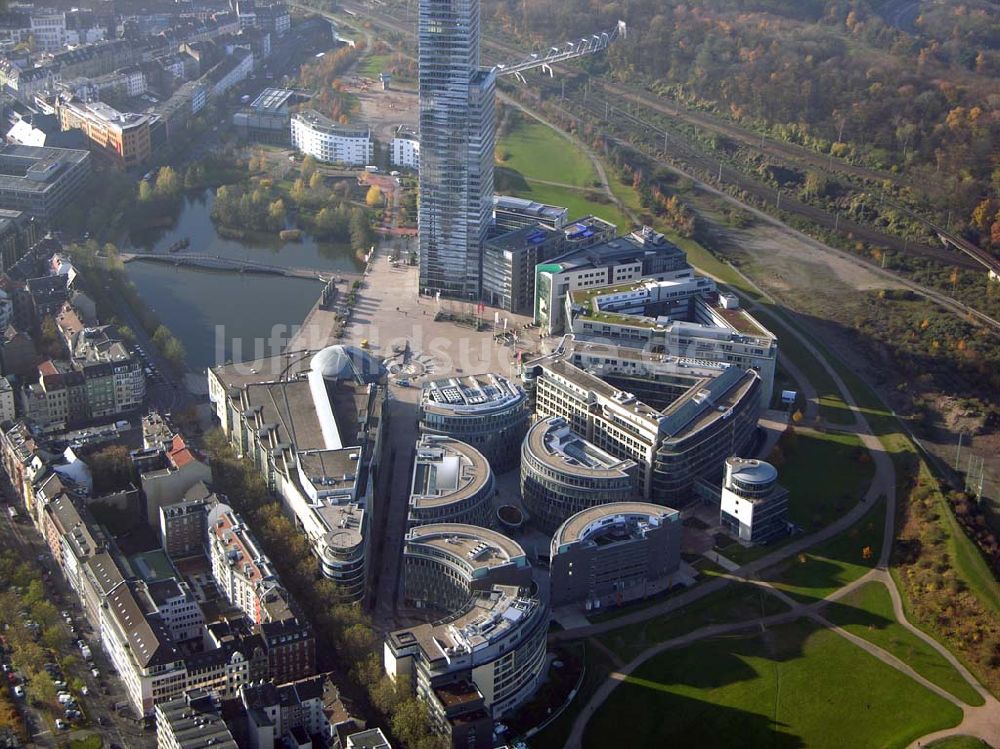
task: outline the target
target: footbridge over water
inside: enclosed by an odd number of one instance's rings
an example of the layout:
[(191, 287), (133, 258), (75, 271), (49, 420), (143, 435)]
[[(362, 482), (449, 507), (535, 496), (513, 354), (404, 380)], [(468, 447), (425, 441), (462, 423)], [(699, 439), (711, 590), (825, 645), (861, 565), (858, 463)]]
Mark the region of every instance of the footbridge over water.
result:
[(143, 261), (157, 262), (177, 266), (197, 267), (212, 270), (277, 275), (281, 276), (317, 280), (327, 284), (331, 281), (351, 282), (362, 279), (361, 274), (312, 268), (280, 266), (247, 259), (242, 259), (213, 255), (190, 253), (165, 254), (149, 253), (119, 253), (122, 262)]

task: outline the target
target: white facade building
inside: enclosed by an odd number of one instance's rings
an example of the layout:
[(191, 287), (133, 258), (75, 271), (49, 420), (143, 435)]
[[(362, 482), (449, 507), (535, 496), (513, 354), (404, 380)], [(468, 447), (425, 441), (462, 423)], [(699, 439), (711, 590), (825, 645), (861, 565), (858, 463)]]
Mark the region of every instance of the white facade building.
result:
[(293, 115), (291, 119), (291, 143), (296, 149), (323, 162), (363, 166), (371, 163), (374, 153), (374, 147), (370, 128), (342, 126), (313, 110), (307, 110)]
[(14, 420), (16, 416), (15, 399), (13, 390), (9, 381), (5, 378), (0, 378), (0, 424)]
[(66, 17), (65, 12), (40, 8), (33, 11), (30, 18), (31, 28), (31, 35), (34, 40), (35, 48), (44, 52), (57, 52), (62, 50), (66, 43)]
[(419, 137), (414, 129), (400, 124), (391, 143), (391, 162), (393, 166), (418, 170), (420, 165), (420, 144)]
[(772, 464), (760, 460), (729, 457), (725, 464), (725, 475), (720, 504), (720, 522), (742, 545), (747, 546), (766, 543), (787, 533), (788, 491), (777, 484), (777, 470)]

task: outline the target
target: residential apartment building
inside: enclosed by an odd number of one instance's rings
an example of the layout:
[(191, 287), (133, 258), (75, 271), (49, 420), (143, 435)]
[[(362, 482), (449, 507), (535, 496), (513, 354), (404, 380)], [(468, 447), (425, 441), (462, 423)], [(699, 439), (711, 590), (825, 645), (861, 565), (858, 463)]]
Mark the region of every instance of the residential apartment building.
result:
[(529, 430), (522, 444), (520, 485), (523, 506), (536, 526), (550, 535), (571, 515), (599, 505), (626, 501), (636, 497), (638, 464), (634, 460), (618, 458), (588, 442), (572, 432), (566, 419), (558, 416), (538, 419)]
[(789, 530), (787, 516), (789, 492), (777, 483), (778, 473), (776, 467), (762, 460), (728, 457), (725, 463), (725, 472), (720, 499), (720, 524), (744, 546), (766, 544), (787, 534)]
[(570, 517), (557, 529), (550, 544), (550, 573), (552, 606), (579, 603), (589, 610), (619, 606), (667, 591), (675, 582), (680, 563), (682, 525), (680, 512), (659, 505), (637, 502), (617, 502), (589, 508)]
[(282, 601), (286, 596), (272, 564), (259, 548), (257, 543), (240, 517), (225, 503), (217, 503), (210, 509), (207, 520), (207, 534), (208, 552), (212, 567), (212, 574), (223, 596), (233, 605), (240, 609), (252, 623), (259, 624), (272, 619), (268, 606)]
[(37, 8), (30, 13), (30, 33), (36, 48), (43, 52), (59, 52), (66, 46), (66, 13), (60, 10)]
[(85, 151), (55, 148), (7, 145), (0, 148), (0, 208), (22, 212), (39, 220), (44, 224), (48, 224), (73, 200), (85, 189), (91, 174), (90, 154)]
[(460, 524), (430, 524), (411, 529), (406, 536), (403, 553), (403, 605), (426, 611), (432, 622), (391, 632), (385, 639), (384, 660), (386, 671), (396, 682), (405, 685), (427, 704), (432, 724), (450, 738), (452, 747), (493, 747), (492, 722), (525, 702), (534, 692), (544, 671), (549, 607), (531, 585), (531, 571), (524, 551), (516, 542), (492, 530)]
[(362, 166), (371, 164), (374, 153), (374, 146), (370, 129), (366, 127), (358, 127), (338, 124), (314, 110), (306, 110), (291, 115), (291, 143), (294, 148), (323, 162)]
[(86, 135), (94, 155), (121, 169), (131, 169), (145, 164), (151, 156), (151, 129), (156, 120), (156, 115), (129, 113), (123, 113), (102, 102), (83, 102), (75, 100), (60, 104), (58, 111), (62, 130), (79, 129)]
[(408, 523), (410, 527), (427, 523), (458, 523), (488, 527), (492, 525), (493, 513), (492, 498), (496, 492), (493, 474), (485, 457), (476, 448), (449, 437), (424, 434), (417, 442), (409, 502)]
[(390, 161), (393, 166), (415, 170), (419, 170), (420, 164), (420, 141), (416, 129), (406, 125), (399, 125), (396, 130), (390, 146)]
[(500, 473), (515, 466), (519, 457), (519, 446), (527, 429), (530, 418), (530, 405), (523, 389), (520, 385), (499, 374), (490, 373), (478, 375), (455, 377), (428, 382), (423, 386), (418, 413), (421, 434), (448, 436), (472, 446), (488, 460), (493, 471)]
[(177, 559), (202, 554), (207, 538), (207, 520), (209, 507), (217, 499), (206, 491), (201, 497), (196, 493), (199, 487), (204, 488), (204, 484), (200, 482), (186, 493), (184, 499), (179, 502), (162, 505), (159, 509), (159, 522), (161, 546), (169, 557)]
[(754, 439), (760, 407), (761, 376), (755, 371), (731, 365), (648, 353), (636, 348), (575, 340), (568, 335), (554, 353), (525, 363), (522, 373), (526, 388), (534, 397), (536, 417), (562, 416), (574, 432), (611, 455), (636, 462), (640, 498), (681, 508), (695, 499), (694, 484), (697, 479), (719, 479), (725, 459), (748, 448)]
[[(7, 209), (0, 209), (0, 273), (4, 273), (15, 265), (41, 237), (39, 222), (34, 217), (23, 211)], [(11, 315), (0, 314), (0, 330), (4, 330), (13, 321), (12, 310)]]
[(222, 717), (218, 698), (202, 689), (194, 689), (186, 692), (181, 697), (158, 704), (155, 709), (157, 749), (238, 749), (238, 745)]

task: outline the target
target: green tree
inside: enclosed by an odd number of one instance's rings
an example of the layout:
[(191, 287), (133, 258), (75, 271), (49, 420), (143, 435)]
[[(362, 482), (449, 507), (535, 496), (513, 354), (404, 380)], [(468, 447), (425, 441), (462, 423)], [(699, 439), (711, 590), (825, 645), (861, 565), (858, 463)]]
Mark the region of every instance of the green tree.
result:
[(53, 681), (47, 672), (43, 670), (32, 678), (30, 686), (31, 696), (35, 702), (51, 706), (55, 705), (57, 701), (57, 690)]
[(128, 448), (123, 445), (111, 445), (92, 454), (87, 460), (94, 479), (94, 490), (96, 494), (102, 494), (123, 489), (134, 480), (133, 467)]
[(272, 229), (279, 230), (285, 228), (286, 218), (286, 208), (283, 200), (279, 198), (270, 204), (268, 208), (268, 219)]
[(309, 180), (316, 171), (317, 165), (316, 159), (311, 155), (307, 154), (303, 159), (300, 171), (301, 175), (304, 180)]
[(65, 352), (64, 342), (61, 336), (53, 316), (46, 316), (42, 321), (40, 328), (40, 334), (39, 347), (42, 355), (51, 358), (59, 358), (63, 356)]
[(318, 172), (314, 172), (309, 179), (309, 186), (311, 190), (315, 191), (322, 187), (323, 181), (322, 175)]
[(138, 198), (141, 203), (147, 203), (153, 198), (153, 189), (148, 180), (142, 180), (139, 182), (138, 193)]
[(169, 166), (164, 166), (158, 171), (154, 190), (155, 194), (159, 197), (173, 197), (180, 193), (181, 187), (181, 181), (179, 176), (175, 170)]
[(172, 336), (164, 347), (163, 354), (169, 363), (175, 370), (179, 371), (183, 369), (186, 357), (186, 353), (182, 343), (175, 337)]

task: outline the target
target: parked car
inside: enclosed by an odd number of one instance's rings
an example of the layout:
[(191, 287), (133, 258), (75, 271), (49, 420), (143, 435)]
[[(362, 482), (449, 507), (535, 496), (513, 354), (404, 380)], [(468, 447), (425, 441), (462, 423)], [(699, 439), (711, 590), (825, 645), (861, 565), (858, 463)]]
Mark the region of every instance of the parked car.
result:
[(14, 691), (15, 695), (19, 698), (24, 698), (25, 694), (24, 687), (20, 685), (14, 686)]
[(100, 671), (96, 668), (91, 668), (90, 672), (91, 674), (95, 679), (100, 677)]
[(67, 723), (63, 720), (57, 718), (55, 722), (56, 728), (59, 730), (66, 730), (68, 727)]

